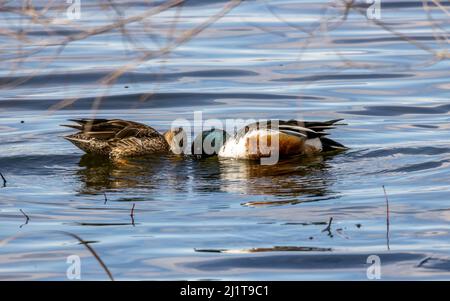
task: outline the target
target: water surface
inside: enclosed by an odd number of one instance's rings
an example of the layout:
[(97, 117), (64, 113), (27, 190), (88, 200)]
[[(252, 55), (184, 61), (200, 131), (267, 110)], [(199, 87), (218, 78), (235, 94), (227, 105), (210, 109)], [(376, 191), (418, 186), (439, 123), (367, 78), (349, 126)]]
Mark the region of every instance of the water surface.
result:
[[(342, 8), (327, 2), (286, 1), (245, 1), (202, 32), (167, 53), (138, 63), (109, 86), (98, 82), (147, 51), (160, 49), (219, 11), (227, 2), (192, 1), (127, 26), (131, 41), (118, 29), (59, 46), (32, 47), (45, 40), (55, 41), (109, 23), (117, 14), (93, 4), (82, 7), (81, 19), (55, 27), (51, 33), (20, 14), (1, 12), (3, 32), (26, 28), (31, 41), (24, 49), (8, 35), (0, 35), (0, 170), (8, 182), (0, 190), (0, 279), (66, 279), (67, 255), (80, 255), (83, 280), (105, 280), (109, 278), (89, 251), (74, 238), (56, 231), (75, 233), (95, 249), (116, 279), (181, 280), (215, 279), (286, 280), (335, 279), (366, 280), (367, 258), (371, 255), (381, 256), (382, 279), (450, 279), (450, 204), (449, 61), (437, 55), (448, 49), (448, 43), (440, 37), (450, 29), (448, 15), (433, 5), (429, 16), (420, 1), (382, 2), (382, 18), (378, 24), (366, 19), (364, 4), (351, 9), (345, 19)], [(58, 126), (70, 118), (96, 117), (128, 119), (146, 123), (164, 132), (175, 118), (193, 120), (195, 111), (201, 111), (204, 119), (269, 118), (320, 120), (343, 118), (348, 125), (332, 130), (331, 136), (351, 149), (338, 155), (291, 159), (269, 167), (247, 162), (211, 159), (200, 161), (170, 156), (131, 159), (125, 166), (85, 155), (61, 137), (72, 131)], [(151, 8), (146, 2), (134, 1), (116, 6), (126, 18)], [(13, 59), (23, 50), (37, 50), (18, 61)], [(64, 21), (64, 14), (56, 8), (49, 12)], [(383, 189), (384, 184), (389, 200), (389, 216)], [(332, 217), (329, 231), (324, 231)], [(440, 2), (448, 10), (448, 3)]]

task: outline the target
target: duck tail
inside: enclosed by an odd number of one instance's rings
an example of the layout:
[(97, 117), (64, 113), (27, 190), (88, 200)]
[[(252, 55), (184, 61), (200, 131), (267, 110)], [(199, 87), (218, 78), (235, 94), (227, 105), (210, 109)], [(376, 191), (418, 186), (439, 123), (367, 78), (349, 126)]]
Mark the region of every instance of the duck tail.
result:
[(308, 121), (305, 122), (305, 126), (309, 127), (312, 126), (323, 126), (340, 125), (346, 125), (344, 124), (335, 124), (343, 120), (345, 119), (332, 119), (334, 120), (322, 121), (312, 121), (308, 122)]
[(59, 126), (67, 127), (81, 131), (83, 130), (83, 126), (81, 125), (72, 125), (66, 124), (62, 124)]
[(332, 151), (346, 150), (349, 149), (349, 148), (340, 143), (337, 142), (329, 138), (324, 137), (320, 137), (320, 141), (322, 142), (322, 150), (323, 152)]
[(90, 151), (89, 142), (88, 140), (84, 139), (79, 135), (75, 134), (71, 135), (65, 136), (63, 138), (69, 141), (76, 146), (82, 150), (86, 152), (88, 152)]

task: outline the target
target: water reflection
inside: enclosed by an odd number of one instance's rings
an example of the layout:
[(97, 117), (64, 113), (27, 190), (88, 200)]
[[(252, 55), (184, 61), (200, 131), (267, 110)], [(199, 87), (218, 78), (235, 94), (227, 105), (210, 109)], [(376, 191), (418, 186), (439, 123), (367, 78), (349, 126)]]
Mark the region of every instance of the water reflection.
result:
[(293, 200), (284, 200), (279, 202), (297, 203), (304, 202), (297, 197), (323, 197), (331, 194), (330, 186), (335, 180), (327, 161), (329, 157), (322, 156), (306, 157), (297, 157), (281, 161), (275, 165), (261, 165), (257, 162), (238, 160), (225, 160), (214, 158), (199, 160), (174, 156), (170, 156), (155, 158), (135, 158), (119, 163), (113, 163), (108, 159), (90, 155), (84, 155), (79, 162), (79, 166), (84, 168), (77, 171), (78, 178), (82, 183), (79, 193), (84, 194), (91, 194), (107, 190), (142, 189), (147, 193), (153, 190), (164, 190), (165, 194), (176, 193), (203, 193), (207, 194), (225, 192), (238, 194), (257, 195), (269, 195), (283, 198), (288, 197)]
[(162, 185), (164, 178), (178, 178), (173, 174), (167, 174), (165, 161), (167, 161), (167, 158), (151, 158), (127, 160), (119, 163), (113, 162), (106, 158), (87, 154), (80, 159), (79, 166), (84, 168), (76, 172), (79, 179), (83, 184), (79, 193), (84, 194), (98, 193), (99, 191), (136, 188), (156, 189)]
[(229, 160), (221, 162), (222, 191), (255, 195), (262, 195), (266, 194), (275, 196), (284, 197), (315, 196), (324, 196), (330, 193), (329, 187), (334, 180), (332, 175), (326, 162), (327, 158), (323, 156), (315, 156), (313, 157), (298, 157), (281, 161), (275, 165), (259, 165), (258, 163), (245, 161), (233, 161)]

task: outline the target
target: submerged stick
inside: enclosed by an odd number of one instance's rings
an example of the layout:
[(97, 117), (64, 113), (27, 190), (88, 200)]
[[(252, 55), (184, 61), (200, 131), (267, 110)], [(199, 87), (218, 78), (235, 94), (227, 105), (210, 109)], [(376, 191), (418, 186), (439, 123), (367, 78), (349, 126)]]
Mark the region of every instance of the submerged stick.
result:
[(7, 187), (6, 186), (7, 181), (1, 172), (0, 173), (1, 178), (3, 181), (3, 187)]
[(384, 184), (382, 187), (384, 192), (386, 203), (386, 236), (387, 250), (390, 250), (390, 241), (389, 234), (390, 224), (389, 207), (389, 202), (385, 187)]
[[(96, 252), (89, 244), (90, 243), (86, 241), (77, 235), (70, 232), (57, 230), (55, 231), (44, 231), (44, 232), (52, 234), (56, 234), (55, 233), (64, 235), (69, 236), (76, 239), (81, 244), (85, 246), (88, 250), (94, 257), (106, 273), (112, 282), (114, 279), (111, 273), (106, 265), (100, 257)], [(14, 235), (2, 240), (0, 240), (0, 247), (2, 247), (6, 245), (12, 241), (20, 237), (24, 237), (25, 236), (30, 235), (30, 233), (20, 233), (22, 234)]]
[(427, 257), (421, 260), (416, 266), (418, 268), (422, 267), (425, 263), (432, 259), (432, 257), (431, 256), (427, 256)]
[(23, 214), (26, 219), (25, 223), (20, 226), (21, 229), (24, 225), (27, 225), (30, 219), (28, 215), (21, 209), (18, 210)]
[(132, 225), (135, 226), (134, 215), (135, 203), (133, 203), (133, 205), (131, 209), (130, 218), (131, 216)]
[(135, 203), (133, 203), (133, 207), (132, 205), (130, 216), (133, 217), (134, 217), (134, 213)]
[(328, 232), (328, 235), (332, 237), (331, 230), (331, 226), (333, 219), (333, 217), (330, 217), (327, 227), (322, 230), (322, 232)]
[(88, 242), (87, 242), (77, 235), (69, 232), (63, 231), (55, 231), (62, 234), (67, 235), (74, 238), (80, 242), (80, 244), (84, 245), (88, 250), (95, 258), (106, 273), (112, 282), (114, 279), (111, 273), (106, 265), (100, 257), (96, 252), (89, 244)]

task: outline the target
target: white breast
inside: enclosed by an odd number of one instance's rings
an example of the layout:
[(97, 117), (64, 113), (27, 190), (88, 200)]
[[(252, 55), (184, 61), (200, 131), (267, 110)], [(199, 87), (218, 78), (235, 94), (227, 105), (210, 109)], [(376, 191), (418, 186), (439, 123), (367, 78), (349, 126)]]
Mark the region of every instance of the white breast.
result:
[(256, 139), (259, 135), (260, 141), (267, 141), (266, 138), (270, 135), (273, 139), (280, 134), (278, 133), (280, 132), (269, 129), (260, 129), (256, 130), (250, 131), (243, 136), (239, 139), (233, 138), (229, 138), (226, 142), (221, 148), (219, 152), (218, 156), (224, 158), (247, 159), (249, 156), (247, 146), (247, 140), (256, 141), (251, 139)]
[(245, 139), (241, 138), (242, 139), (237, 140), (234, 138), (229, 138), (226, 142), (220, 149), (218, 155), (219, 157), (226, 158), (245, 158), (246, 149), (245, 144)]

